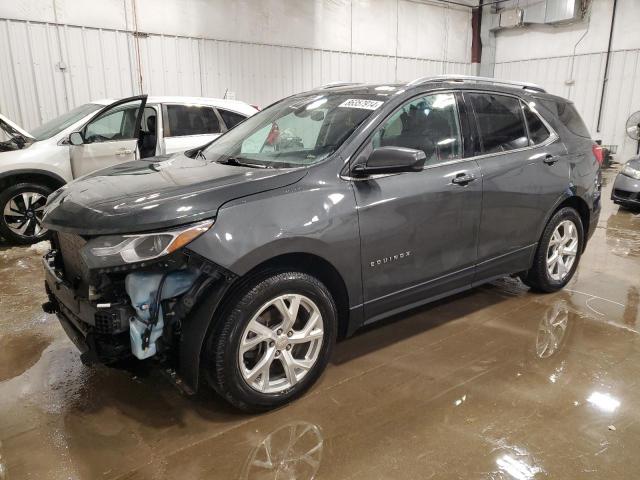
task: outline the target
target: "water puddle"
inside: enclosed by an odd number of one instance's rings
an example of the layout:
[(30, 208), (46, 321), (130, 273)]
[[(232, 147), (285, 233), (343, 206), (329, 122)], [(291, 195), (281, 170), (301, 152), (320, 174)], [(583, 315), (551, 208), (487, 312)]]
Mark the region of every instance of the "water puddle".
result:
[(37, 363), (42, 353), (52, 341), (51, 337), (40, 335), (35, 335), (31, 333), (24, 332), (15, 334), (7, 334), (0, 337), (0, 382), (14, 378), (22, 374)]

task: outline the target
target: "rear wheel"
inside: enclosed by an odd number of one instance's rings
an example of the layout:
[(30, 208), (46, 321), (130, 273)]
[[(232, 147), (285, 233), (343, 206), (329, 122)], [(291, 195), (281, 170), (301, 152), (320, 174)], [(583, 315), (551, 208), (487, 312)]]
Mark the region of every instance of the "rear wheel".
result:
[(537, 290), (545, 292), (554, 292), (564, 287), (571, 279), (578, 265), (584, 242), (584, 232), (582, 223), (579, 214), (572, 208), (566, 207), (557, 211), (549, 221), (539, 242), (532, 267), (522, 278), (525, 284)]
[(22, 183), (8, 187), (0, 195), (0, 211), (2, 215), (0, 219), (0, 235), (10, 242), (17, 244), (29, 244), (39, 242), (47, 237), (47, 230), (43, 227), (41, 222), (47, 198), (52, 190), (48, 187), (33, 183)]
[(285, 272), (270, 276), (253, 284), (238, 293), (220, 317), (218, 326), (209, 337), (205, 348), (206, 370), (210, 384), (217, 392), (233, 405), (245, 411), (265, 411), (287, 403), (303, 394), (318, 378), (328, 362), (335, 342), (337, 329), (337, 313), (335, 304), (327, 288), (316, 278), (300, 272)]

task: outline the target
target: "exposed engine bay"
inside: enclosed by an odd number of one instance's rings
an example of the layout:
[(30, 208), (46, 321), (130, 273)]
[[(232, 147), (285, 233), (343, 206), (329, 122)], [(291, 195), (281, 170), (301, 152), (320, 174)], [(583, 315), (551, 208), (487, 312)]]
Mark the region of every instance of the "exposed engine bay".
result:
[[(211, 319), (211, 301), (220, 299), (235, 275), (187, 250), (182, 249), (154, 261), (133, 264), (90, 269), (79, 254), (88, 239), (76, 234), (56, 232), (52, 239), (52, 250), (43, 257), (46, 275), (46, 290), (50, 300), (42, 308), (49, 313), (56, 313), (65, 331), (80, 350), (83, 363), (88, 364), (100, 363), (110, 365), (134, 357), (140, 360), (153, 359), (179, 372), (191, 362), (195, 362), (208, 324)], [(208, 317), (191, 322), (190, 316), (206, 296)], [(197, 389), (197, 373), (186, 372), (186, 389), (188, 391)]]

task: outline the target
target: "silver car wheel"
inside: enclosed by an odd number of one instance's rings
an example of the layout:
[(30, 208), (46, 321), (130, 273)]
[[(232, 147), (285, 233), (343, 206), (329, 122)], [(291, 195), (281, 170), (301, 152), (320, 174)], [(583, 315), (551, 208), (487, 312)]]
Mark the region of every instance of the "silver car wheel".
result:
[(573, 221), (569, 220), (563, 220), (555, 229), (549, 242), (546, 261), (548, 274), (551, 279), (557, 281), (561, 281), (565, 279), (569, 273), (576, 259), (578, 251), (579, 240), (577, 227)]
[(47, 198), (45, 195), (35, 192), (23, 192), (16, 195), (9, 200), (4, 207), (3, 215), (6, 226), (15, 234), (24, 237), (36, 237), (44, 234), (46, 230), (41, 223), (43, 213)]
[(324, 336), (323, 320), (319, 309), (315, 303), (306, 296), (298, 294), (285, 294), (270, 300), (262, 306), (247, 325), (242, 335), (238, 353), (239, 367), (243, 378), (250, 387), (262, 393), (277, 393), (291, 388), (301, 381), (313, 367), (318, 359)]

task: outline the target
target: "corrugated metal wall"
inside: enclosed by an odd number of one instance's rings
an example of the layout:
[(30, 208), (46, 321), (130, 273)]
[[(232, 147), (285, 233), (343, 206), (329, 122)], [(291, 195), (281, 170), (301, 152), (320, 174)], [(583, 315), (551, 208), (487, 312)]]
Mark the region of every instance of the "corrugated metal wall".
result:
[[(264, 106), (284, 96), (333, 81), (391, 82), (397, 80), (408, 80), (421, 76), (445, 73), (470, 73), (470, 63), (376, 55), (314, 49), (152, 34), (134, 39), (133, 32), (16, 20), (0, 19), (0, 111), (25, 127), (31, 128), (91, 99), (125, 96), (140, 93), (139, 81), (142, 77), (142, 91), (154, 95), (186, 95), (222, 97), (227, 90), (234, 92), (238, 99)], [(58, 64), (61, 58), (66, 60), (63, 71)]]
[[(529, 81), (540, 84), (550, 92), (571, 99), (575, 104), (591, 132), (593, 138), (602, 139), (604, 144), (618, 144), (618, 161), (624, 161), (636, 152), (637, 143), (629, 138), (625, 132), (625, 123), (631, 113), (640, 110), (640, 50), (612, 51), (600, 131), (596, 131), (597, 121), (606, 57), (606, 53), (598, 53), (569, 56), (498, 63), (494, 66), (496, 78)], [(574, 83), (570, 86), (565, 83), (565, 79), (573, 79)]]

